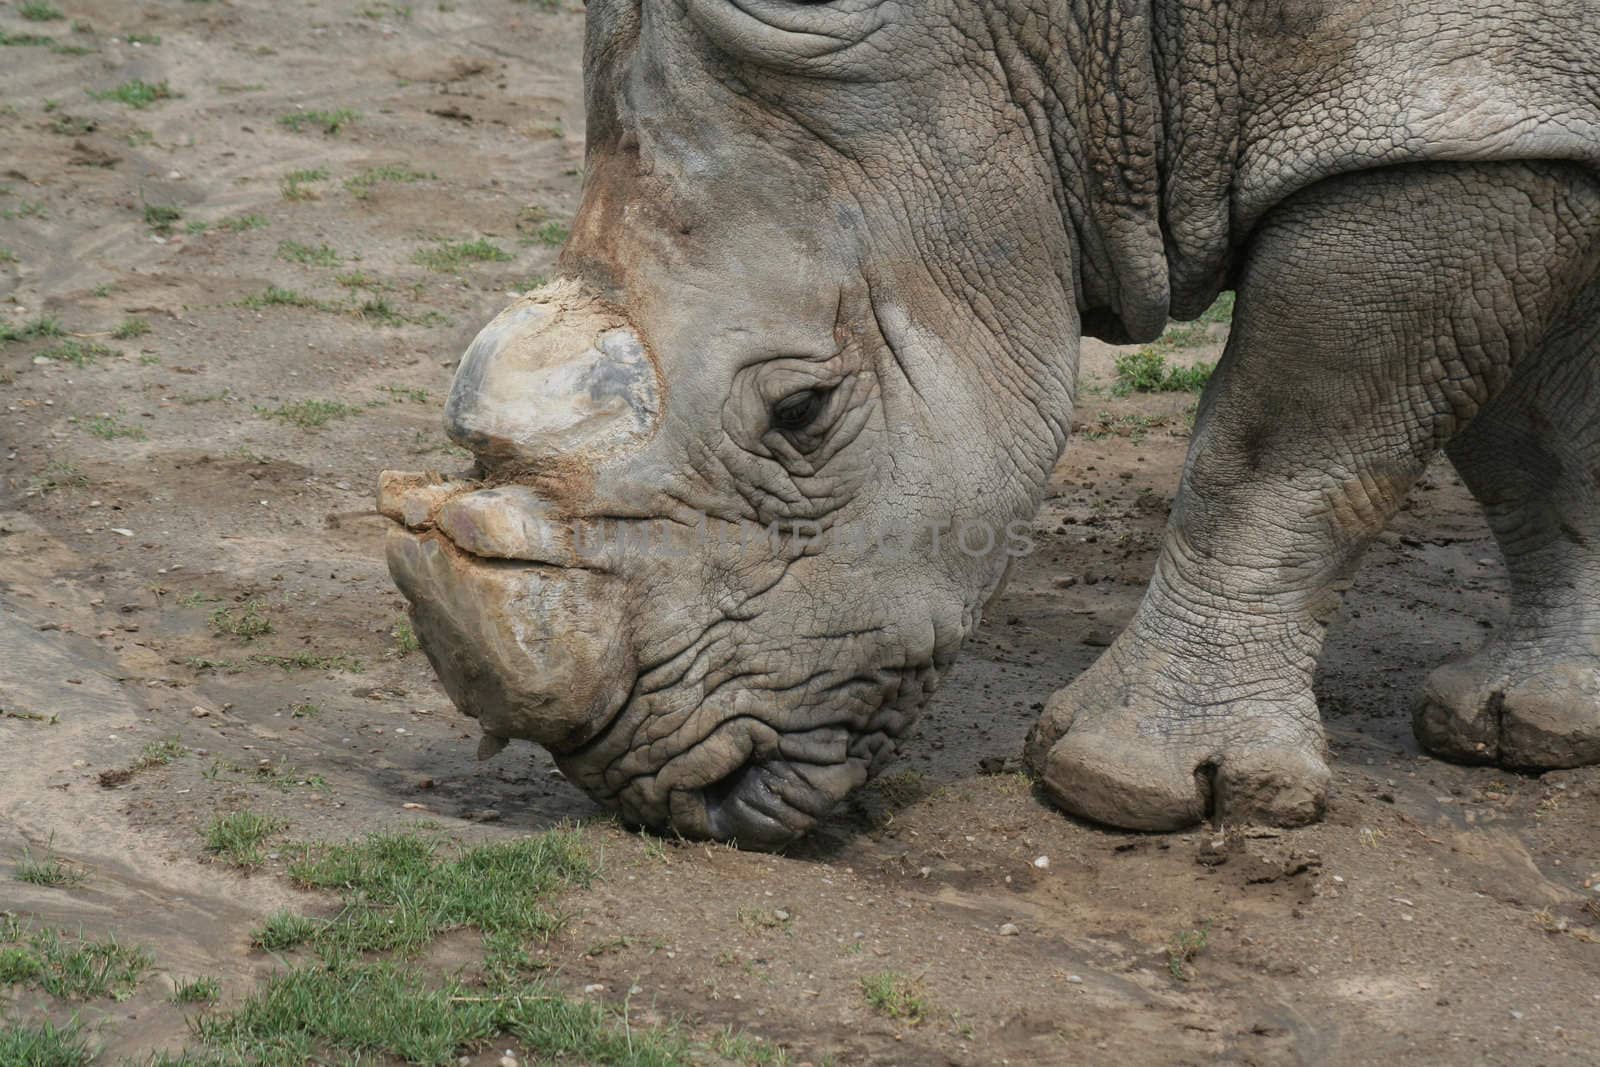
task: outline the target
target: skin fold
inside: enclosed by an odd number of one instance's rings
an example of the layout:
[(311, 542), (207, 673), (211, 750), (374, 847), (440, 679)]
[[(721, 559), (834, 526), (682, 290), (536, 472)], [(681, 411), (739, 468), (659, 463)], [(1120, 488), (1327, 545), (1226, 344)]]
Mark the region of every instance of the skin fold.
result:
[(1323, 813), (1329, 778), (1311, 678), (1342, 588), (1421, 470), (1444, 448), (1485, 507), (1513, 574), (1513, 617), (1478, 655), (1436, 671), (1418, 702), (1417, 736), (1443, 757), (1535, 769), (1600, 760), (1600, 20), (1587, 0), (1491, 4), (1044, 0), (589, 0), (586, 75), (589, 141), (583, 201), (555, 283), (507, 308), (465, 356), (447, 411), (447, 430), (479, 459), (470, 478), (387, 475), (379, 506), (395, 520), (389, 559), (429, 656), (455, 701), (485, 728), (487, 755), (514, 737), (545, 744), (571, 780), (634, 823), (773, 849), (792, 840), (889, 761), (996, 591), (1070, 432), (1079, 336), (1141, 341), (1236, 289), (1235, 328), (1207, 392), (1153, 582), (1133, 622), (1093, 667), (1050, 699), (1025, 753), (1052, 798), (1068, 811), (1117, 826), (1166, 830), (1211, 817), (1302, 823)]

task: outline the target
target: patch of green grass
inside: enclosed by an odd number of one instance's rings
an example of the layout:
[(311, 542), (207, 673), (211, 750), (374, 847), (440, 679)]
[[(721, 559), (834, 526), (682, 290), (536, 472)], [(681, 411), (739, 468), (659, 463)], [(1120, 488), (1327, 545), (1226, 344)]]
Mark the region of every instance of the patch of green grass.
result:
[(458, 1054), (505, 1033), (552, 1061), (616, 1065), (620, 1067), (666, 1067), (690, 1064), (688, 1043), (672, 1029), (638, 1029), (619, 1024), (602, 1006), (566, 998), (553, 988), (537, 984), (506, 983), (487, 989), (465, 985), (458, 977), (434, 984), (424, 974), (386, 962), (326, 961), (276, 974), (234, 1012), (196, 1019), (194, 1032), (207, 1047), (249, 1063), (296, 1064), (324, 1058), (323, 1050), (334, 1051), (339, 1062), (390, 1058), (437, 1067), (454, 1063)]
[(146, 204), (143, 210), (144, 221), (154, 232), (160, 235), (167, 235), (172, 233), (174, 225), (184, 217), (182, 209), (174, 205), (160, 205)]
[(283, 404), (272, 410), (258, 409), (258, 413), (264, 417), (278, 419), (304, 430), (322, 429), (334, 420), (360, 414), (363, 409), (336, 401), (312, 398)]
[(250, 213), (221, 221), (217, 227), (230, 232), (244, 232), (267, 227), (271, 223), (265, 216), (255, 213)]
[(153, 965), (153, 958), (147, 949), (121, 946), (113, 937), (101, 942), (68, 937), (55, 928), (26, 929), (13, 920), (0, 933), (0, 985), (26, 985), (39, 988), (51, 996), (67, 999), (87, 999), (107, 996), (120, 1001), (132, 995), (145, 971)]
[(870, 1007), (879, 1014), (891, 1019), (904, 1019), (914, 1024), (921, 1022), (929, 1013), (929, 1004), (921, 992), (916, 981), (891, 969), (859, 979), (862, 993)]
[(143, 428), (124, 424), (118, 415), (104, 414), (85, 420), (82, 424), (88, 433), (97, 438), (108, 441), (117, 439), (144, 440), (148, 437)]
[(284, 199), (292, 201), (302, 201), (316, 199), (318, 195), (316, 191), (306, 187), (311, 184), (325, 181), (330, 177), (330, 173), (326, 168), (295, 169), (284, 175), (280, 182), (281, 193)]
[(100, 343), (71, 339), (67, 339), (39, 353), (40, 357), (68, 362), (80, 367), (85, 367), (102, 357), (117, 355), (116, 351)]
[(393, 402), (410, 402), (420, 404), (426, 404), (430, 398), (427, 390), (422, 388), (386, 385), (381, 387), (384, 392), (388, 394)]
[(1198, 321), (1209, 324), (1216, 323), (1231, 323), (1235, 304), (1235, 291), (1224, 291), (1218, 295), (1212, 306), (1200, 315)]
[(47, 47), (55, 44), (55, 38), (46, 35), (30, 34), (10, 34), (0, 29), (0, 46), (40, 46)]
[(30, 849), (25, 847), (22, 858), (18, 862), (15, 877), (18, 881), (39, 886), (62, 888), (76, 887), (86, 881), (88, 876), (86, 872), (66, 862), (53, 852), (53, 841), (48, 843), (42, 859), (35, 859)]
[(198, 977), (193, 979), (175, 981), (174, 990), (170, 998), (171, 1002), (180, 1004), (213, 1003), (220, 999), (222, 990), (220, 981), (213, 977)]
[(358, 112), (345, 108), (331, 110), (318, 109), (294, 112), (280, 116), (278, 120), (279, 124), (298, 134), (308, 128), (319, 129), (326, 135), (335, 135), (346, 125), (356, 122), (360, 117)]
[(415, 325), (437, 325), (448, 321), (437, 312), (431, 310), (419, 315), (410, 315), (399, 309), (384, 296), (374, 296), (353, 307), (352, 312), (359, 318), (388, 326)]
[(344, 181), (344, 188), (359, 200), (369, 198), (375, 186), (383, 183), (413, 183), (426, 180), (435, 180), (437, 175), (431, 172), (417, 170), (405, 164), (390, 164), (364, 170)]
[(289, 655), (279, 655), (257, 654), (250, 657), (251, 661), (261, 665), (278, 667), (284, 670), (339, 670), (354, 673), (364, 673), (364, 665), (359, 659), (343, 654), (324, 655), (303, 650)]
[(125, 39), (129, 44), (148, 45), (160, 45), (163, 39), (158, 35), (133, 32), (126, 34)]
[(1116, 382), (1112, 390), (1115, 395), (1124, 396), (1134, 392), (1198, 392), (1204, 389), (1214, 369), (1214, 364), (1200, 362), (1191, 367), (1184, 367), (1169, 363), (1165, 356), (1153, 345), (1128, 353), (1121, 354), (1115, 358)]
[(28, 488), (31, 493), (43, 495), (64, 489), (77, 489), (86, 488), (90, 481), (81, 469), (70, 463), (62, 461), (52, 461), (40, 474), (30, 478)]
[(88, 90), (88, 95), (97, 100), (118, 102), (135, 109), (144, 109), (157, 102), (170, 99), (176, 96), (167, 82), (149, 83), (139, 79), (134, 79), (108, 90)]
[(558, 247), (565, 243), (570, 235), (570, 229), (566, 224), (556, 221), (550, 221), (537, 228), (533, 233), (533, 237), (537, 242), (550, 247)]
[(548, 936), (561, 926), (563, 919), (543, 906), (543, 898), (568, 885), (588, 883), (595, 868), (576, 830), (560, 829), (517, 840), (482, 845), (445, 855), (438, 840), (418, 832), (383, 833), (348, 844), (304, 844), (289, 868), (290, 877), (299, 887), (334, 890), (348, 906), (316, 935), (316, 943), (356, 951), (396, 950), (415, 953), (445, 931), (468, 927), (487, 933), (523, 936)]
[(234, 661), (213, 659), (202, 657), (188, 657), (185, 661), (186, 665), (196, 671), (214, 670), (229, 674), (235, 674), (240, 673), (245, 669), (243, 665)]
[(315, 247), (292, 241), (286, 240), (279, 243), (277, 253), (280, 259), (303, 264), (332, 267), (340, 265), (344, 260), (336, 251), (326, 244)]
[(320, 706), (306, 701), (291, 705), (291, 719), (308, 719), (317, 717), (321, 712)]
[(412, 8), (408, 5), (401, 5), (389, 3), (370, 3), (359, 10), (359, 14), (367, 18), (376, 20), (387, 18), (392, 18), (400, 20), (410, 20), (412, 16)]
[(354, 271), (336, 275), (335, 280), (338, 285), (347, 288), (379, 289), (384, 287), (384, 283), (379, 279), (363, 271)]
[(731, 1027), (727, 1027), (714, 1036), (709, 1045), (712, 1052), (723, 1059), (756, 1067), (785, 1067), (790, 1062), (787, 1053), (781, 1048), (751, 1035), (734, 1031)]
[(307, 297), (295, 291), (274, 286), (270, 286), (258, 294), (253, 294), (240, 300), (239, 306), (248, 308), (281, 307), (315, 307), (320, 303), (313, 298)]
[(282, 821), (247, 810), (243, 810), (216, 816), (204, 832), (206, 851), (234, 866), (244, 868), (259, 866), (265, 858), (261, 847), (264, 841), (287, 827)]
[(8, 221), (23, 218), (47, 218), (49, 213), (43, 204), (38, 202), (23, 201), (15, 208), (0, 209), (0, 218)]
[(325, 926), (324, 922), (298, 914), (283, 908), (270, 914), (262, 927), (252, 934), (251, 943), (257, 947), (270, 952), (280, 952), (292, 950), (312, 940)]
[(470, 262), (506, 262), (514, 259), (511, 254), (488, 240), (480, 238), (469, 242), (440, 242), (431, 247), (420, 249), (414, 253), (411, 261), (430, 270), (441, 272), (453, 272), (461, 269)]
[(185, 222), (184, 229), (187, 234), (194, 235), (204, 234), (209, 228), (210, 224), (202, 220), (191, 219)]
[(210, 626), (216, 633), (240, 638), (247, 641), (273, 633), (272, 621), (262, 613), (260, 602), (251, 600), (236, 609), (220, 608), (212, 613), (209, 619)]
[(146, 769), (157, 766), (164, 766), (188, 754), (188, 749), (174, 736), (165, 740), (149, 742), (143, 747), (140, 758), (135, 765), (137, 769)]
[(0, 1063), (22, 1067), (88, 1067), (98, 1054), (89, 1047), (76, 1020), (60, 1028), (47, 1021), (36, 1024), (0, 1022)]
[(52, 133), (62, 136), (80, 137), (89, 134), (98, 128), (98, 123), (93, 120), (63, 114), (56, 117), (50, 124), (49, 128)]
[(9, 342), (27, 340), (38, 338), (52, 338), (64, 336), (65, 331), (59, 320), (49, 316), (42, 316), (30, 322), (19, 326), (0, 323), (0, 342)]
[(86, 45), (57, 42), (52, 44), (50, 50), (53, 54), (66, 55), (87, 55), (96, 53), (99, 49)]
[(19, 258), (10, 248), (0, 247), (0, 264), (14, 264), (20, 262)]
[(18, 6), (17, 12), (23, 19), (31, 21), (47, 21), (62, 20), (66, 17), (63, 12), (49, 3), (38, 0), (27, 0)]
[(391, 632), (394, 639), (397, 654), (403, 657), (412, 654), (420, 649), (420, 643), (409, 621), (402, 620), (393, 627)]
[(1175, 980), (1188, 982), (1193, 976), (1189, 963), (1207, 947), (1209, 939), (1209, 924), (1199, 928), (1180, 931), (1167, 946), (1168, 971)]
[(121, 340), (127, 340), (141, 337), (151, 332), (151, 327), (148, 321), (135, 317), (127, 317), (112, 332), (112, 337)]

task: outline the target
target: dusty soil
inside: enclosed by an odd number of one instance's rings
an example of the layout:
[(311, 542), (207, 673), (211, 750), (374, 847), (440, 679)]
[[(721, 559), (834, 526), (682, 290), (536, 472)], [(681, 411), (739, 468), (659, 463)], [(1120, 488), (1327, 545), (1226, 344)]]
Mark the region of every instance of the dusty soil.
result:
[[(249, 931), (274, 907), (333, 908), (267, 869), (247, 876), (204, 862), (199, 831), (219, 811), (248, 807), (289, 818), (296, 837), (343, 838), (428, 817), (465, 841), (523, 835), (568, 819), (587, 820), (605, 877), (565, 901), (575, 918), (547, 950), (563, 986), (705, 1031), (728, 1025), (781, 1043), (796, 1063), (1596, 1063), (1600, 1048), (1600, 775), (1591, 770), (1526, 777), (1446, 765), (1418, 753), (1408, 707), (1426, 670), (1474, 645), (1504, 610), (1504, 573), (1480, 519), (1447, 466), (1435, 468), (1355, 584), (1319, 684), (1337, 762), (1326, 823), (1288, 834), (1232, 828), (1158, 837), (1109, 832), (1058, 815), (1015, 770), (1023, 736), (1047, 694), (1082, 670), (1130, 615), (1147, 577), (1183, 456), (1188, 396), (1110, 397), (1111, 350), (1088, 345), (1079, 434), (1056, 474), (1030, 556), (891, 774), (781, 858), (639, 837), (606, 820), (528, 745), (476, 763), (474, 733), (392, 634), (403, 608), (386, 575), (371, 497), (379, 469), (458, 465), (437, 426), (455, 355), (508, 296), (548, 269), (580, 186), (580, 12), (500, 0), (418, 4), (62, 1), (68, 20), (28, 23), (0, 4), (0, 31), (54, 35), (59, 44), (0, 47), (0, 314), (17, 326), (51, 314), (78, 341), (112, 349), (73, 363), (48, 336), (0, 344), (0, 909), (152, 947), (158, 970), (131, 1001), (66, 1005), (21, 996), (17, 1012), (96, 1021), (108, 1061), (185, 1042), (184, 1012), (165, 1001), (171, 978), (216, 974), (232, 1003), (278, 963), (248, 946)], [(874, 1014), (859, 979), (890, 968), (919, 982), (929, 1013), (918, 1025)], [(91, 876), (79, 889), (41, 888), (11, 880), (17, 859), (50, 842)], [(412, 261), (417, 251), (484, 237), (512, 257), (439, 273)], [(88, 95), (138, 78), (173, 92), (141, 109)], [(247, 643), (211, 623), (254, 602), (273, 630)], [(270, 414), (302, 400), (344, 405), (319, 429)], [(283, 125), (281, 115), (359, 111), (333, 134)], [(190, 754), (128, 775), (145, 745), (171, 737)], [(335, 250), (337, 266), (283, 259), (284, 241)], [(272, 285), (322, 306), (240, 306)], [(181, 210), (168, 236), (153, 234), (148, 205)], [(131, 315), (153, 328), (133, 339), (108, 336)], [(349, 181), (382, 166), (413, 180)]]

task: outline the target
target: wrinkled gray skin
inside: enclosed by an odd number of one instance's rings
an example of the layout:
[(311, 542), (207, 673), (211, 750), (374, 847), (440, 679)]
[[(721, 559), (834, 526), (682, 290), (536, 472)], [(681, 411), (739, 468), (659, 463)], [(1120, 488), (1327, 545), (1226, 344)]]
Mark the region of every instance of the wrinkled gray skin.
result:
[[(486, 731), (485, 755), (515, 736), (545, 744), (571, 780), (636, 823), (772, 848), (795, 838), (888, 760), (1003, 579), (1006, 551), (971, 553), (925, 529), (912, 552), (884, 552), (865, 539), (737, 547), (735, 538), (777, 522), (837, 530), (1027, 520), (1068, 437), (1080, 334), (1142, 341), (1236, 287), (1233, 337), (1205, 397), (1154, 579), (1134, 621), (1094, 666), (1051, 699), (1025, 753), (1054, 799), (1071, 812), (1123, 827), (1165, 830), (1213, 816), (1299, 824), (1322, 813), (1330, 779), (1310, 680), (1343, 586), (1431, 456), (1445, 448), (1490, 515), (1514, 578), (1513, 615), (1482, 651), (1431, 676), (1415, 719), (1423, 744), (1447, 758), (1533, 768), (1600, 762), (1600, 8), (1583, 0), (1491, 5), (1402, 0), (1211, 2), (1073, 0), (589, 0), (589, 141), (584, 200), (556, 284), (508, 308), (465, 357), (447, 412), (450, 434), (478, 454), (476, 481), (390, 475), (383, 490), (392, 569), (445, 686)], [(615, 531), (711, 532), (718, 540), (674, 555), (614, 543), (586, 553), (574, 537), (604, 520)]]

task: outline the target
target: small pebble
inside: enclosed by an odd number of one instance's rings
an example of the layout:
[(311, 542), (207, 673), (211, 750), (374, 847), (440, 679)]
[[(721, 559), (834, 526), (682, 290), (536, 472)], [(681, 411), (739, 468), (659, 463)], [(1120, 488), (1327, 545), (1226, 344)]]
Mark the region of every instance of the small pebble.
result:
[(1050, 862), (1048, 856), (1042, 855), (1033, 860), (1033, 866), (1038, 869), (1048, 869)]
[(998, 932), (1002, 936), (1016, 936), (1020, 934), (1020, 929), (1016, 924), (1008, 922), (1000, 926)]

